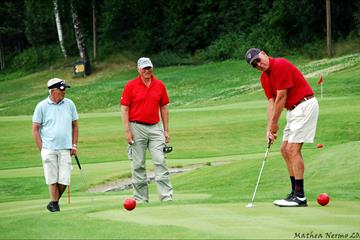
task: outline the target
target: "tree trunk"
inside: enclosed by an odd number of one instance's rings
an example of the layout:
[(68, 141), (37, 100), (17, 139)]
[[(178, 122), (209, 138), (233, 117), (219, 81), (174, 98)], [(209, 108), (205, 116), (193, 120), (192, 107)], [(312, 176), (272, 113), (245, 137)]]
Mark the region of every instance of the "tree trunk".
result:
[(97, 46), (96, 41), (96, 15), (95, 4), (95, 0), (93, 0), (93, 53), (94, 59), (92, 60), (96, 61)]
[(90, 62), (87, 51), (83, 35), (80, 28), (80, 21), (76, 10), (74, 6), (74, 0), (71, 0), (70, 2), (72, 15), (72, 19), (75, 33), (75, 37), (77, 42), (78, 50), (79, 48), (79, 53), (84, 65), (85, 69), (85, 73), (86, 75), (90, 75), (91, 71), (91, 67)]
[(58, 36), (59, 40), (60, 47), (65, 59), (67, 58), (67, 55), (66, 50), (64, 46), (64, 42), (63, 38), (62, 29), (60, 18), (58, 7), (58, 2), (57, 0), (53, 0), (54, 7), (54, 11), (56, 23)]
[(332, 58), (332, 41), (331, 24), (331, 4), (330, 0), (326, 0), (326, 10), (327, 34), (327, 49), (328, 57)]

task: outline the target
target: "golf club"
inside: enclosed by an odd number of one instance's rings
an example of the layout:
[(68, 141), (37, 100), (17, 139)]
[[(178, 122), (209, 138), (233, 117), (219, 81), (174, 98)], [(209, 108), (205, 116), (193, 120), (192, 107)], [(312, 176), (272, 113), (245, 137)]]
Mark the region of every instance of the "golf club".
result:
[[(91, 186), (88, 183), (88, 182), (85, 176), (84, 171), (81, 166), (79, 159), (77, 155), (75, 155), (75, 159), (77, 163), (78, 167), (80, 171), (80, 174), (82, 179), (83, 185), (86, 188), (84, 189), (88, 189)], [(93, 195), (90, 196), (92, 204), (93, 206), (94, 201), (93, 197), (91, 196)]]
[(254, 204), (253, 204), (256, 194), (257, 190), (260, 180), (265, 163), (265, 162), (267, 158), (270, 147), (272, 143), (270, 139), (268, 141), (268, 145), (266, 150), (264, 160), (263, 160), (259, 175), (257, 181), (256, 185), (252, 198), (251, 203), (247, 204), (246, 207), (249, 208), (253, 208), (254, 206)]

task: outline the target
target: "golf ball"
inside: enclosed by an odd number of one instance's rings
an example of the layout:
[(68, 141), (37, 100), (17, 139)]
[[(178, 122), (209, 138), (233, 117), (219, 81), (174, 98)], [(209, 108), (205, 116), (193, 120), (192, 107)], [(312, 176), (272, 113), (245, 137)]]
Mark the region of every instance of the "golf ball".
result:
[(322, 206), (324, 206), (328, 204), (330, 200), (330, 198), (328, 194), (324, 193), (323, 193), (319, 195), (317, 199), (317, 202)]
[(324, 146), (324, 145), (320, 143), (315, 146), (318, 148), (323, 148)]
[(135, 200), (131, 198), (128, 198), (124, 200), (123, 205), (124, 208), (129, 211), (133, 210), (136, 206), (136, 202)]

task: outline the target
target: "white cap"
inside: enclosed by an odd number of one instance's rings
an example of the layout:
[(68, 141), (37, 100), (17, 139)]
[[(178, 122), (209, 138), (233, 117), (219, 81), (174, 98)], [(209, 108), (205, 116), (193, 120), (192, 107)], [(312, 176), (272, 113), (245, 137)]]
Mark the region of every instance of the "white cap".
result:
[(47, 84), (48, 88), (48, 89), (57, 88), (62, 90), (66, 88), (67, 88), (71, 87), (64, 82), (66, 81), (59, 78), (53, 78), (49, 80)]
[(140, 57), (137, 63), (138, 67), (142, 69), (148, 67), (152, 67), (153, 69), (153, 65), (150, 59), (145, 57), (141, 57), (141, 59)]

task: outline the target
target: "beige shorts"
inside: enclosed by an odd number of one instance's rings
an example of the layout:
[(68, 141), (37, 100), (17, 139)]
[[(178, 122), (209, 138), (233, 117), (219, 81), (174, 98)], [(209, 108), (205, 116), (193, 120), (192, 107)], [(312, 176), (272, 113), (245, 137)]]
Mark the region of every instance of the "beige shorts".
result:
[(283, 141), (287, 141), (290, 143), (313, 143), (316, 131), (318, 117), (319, 111), (319, 107), (317, 99), (315, 97), (300, 104), (294, 109), (291, 111), (287, 111), (286, 120), (287, 118), (287, 123), (285, 127), (283, 137)]
[(70, 154), (70, 150), (60, 150), (42, 149), (41, 154), (43, 165), (46, 184), (51, 184), (58, 183), (64, 185), (70, 185), (70, 180), (72, 168), (71, 158)]

